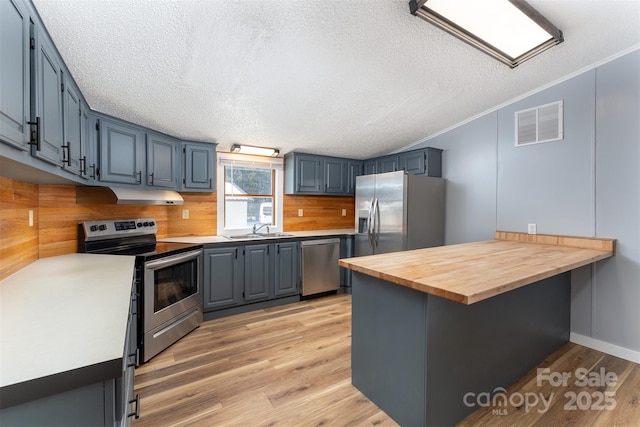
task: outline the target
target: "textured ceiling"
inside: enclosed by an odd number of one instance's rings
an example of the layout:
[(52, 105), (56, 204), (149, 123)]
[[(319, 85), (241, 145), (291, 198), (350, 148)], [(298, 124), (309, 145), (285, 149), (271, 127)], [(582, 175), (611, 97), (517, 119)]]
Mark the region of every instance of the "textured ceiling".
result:
[(299, 151), (358, 158), (374, 157), (405, 147), (528, 92), (640, 45), (640, 1), (552, 0), (529, 0), (530, 4), (564, 32), (565, 42), (512, 70), (409, 13), (408, 0), (81, 0), (33, 0), (55, 43), (91, 107), (96, 110), (185, 139), (218, 142), (223, 150), (235, 142), (279, 148), (284, 152)]

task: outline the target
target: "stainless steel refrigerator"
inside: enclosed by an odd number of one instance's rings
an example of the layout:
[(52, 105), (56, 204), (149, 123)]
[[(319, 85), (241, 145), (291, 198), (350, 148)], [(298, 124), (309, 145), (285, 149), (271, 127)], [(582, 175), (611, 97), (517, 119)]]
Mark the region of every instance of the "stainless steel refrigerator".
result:
[(408, 174), (402, 171), (379, 174), (358, 176), (356, 180), (355, 256), (370, 255), (444, 245), (444, 214), (445, 180), (440, 178)]

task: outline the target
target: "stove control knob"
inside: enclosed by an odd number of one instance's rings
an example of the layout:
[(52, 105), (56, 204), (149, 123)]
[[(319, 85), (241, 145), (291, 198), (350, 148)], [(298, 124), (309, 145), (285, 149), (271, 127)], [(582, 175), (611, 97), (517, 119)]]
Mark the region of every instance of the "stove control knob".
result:
[(143, 226), (142, 222), (139, 222), (135, 225), (139, 228), (141, 228)]
[(149, 222), (146, 222), (146, 221), (142, 224), (146, 227), (149, 226)]
[(99, 230), (101, 231), (105, 231), (107, 228), (107, 226), (103, 224), (99, 225)]
[(93, 232), (97, 231), (98, 230), (98, 226), (97, 225), (94, 225), (90, 226), (90, 231)]
[(155, 224), (152, 220), (150, 223), (149, 221), (149, 226), (153, 227)]

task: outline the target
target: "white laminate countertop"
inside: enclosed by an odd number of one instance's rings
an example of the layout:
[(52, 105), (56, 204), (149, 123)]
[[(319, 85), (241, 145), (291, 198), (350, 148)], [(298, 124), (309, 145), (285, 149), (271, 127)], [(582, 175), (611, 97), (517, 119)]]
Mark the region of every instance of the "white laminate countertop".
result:
[(355, 229), (331, 229), (329, 230), (321, 230), (299, 231), (283, 232), (291, 236), (276, 237), (261, 239), (250, 238), (244, 239), (232, 239), (222, 236), (187, 236), (158, 239), (165, 242), (183, 243), (204, 244), (226, 243), (235, 242), (252, 242), (264, 240), (268, 240), (292, 238), (307, 238), (346, 235), (355, 235)]
[(134, 270), (135, 256), (83, 254), (66, 255), (40, 259), (8, 277), (0, 282), (0, 388), (27, 382), (37, 383), (37, 379), (78, 370), (90, 366), (101, 366), (123, 357)]

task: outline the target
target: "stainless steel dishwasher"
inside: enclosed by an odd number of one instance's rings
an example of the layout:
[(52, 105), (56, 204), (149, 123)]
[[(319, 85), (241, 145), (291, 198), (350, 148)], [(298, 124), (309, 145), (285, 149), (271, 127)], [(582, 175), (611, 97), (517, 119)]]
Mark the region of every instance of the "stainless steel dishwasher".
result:
[(340, 238), (325, 239), (306, 241), (301, 241), (302, 259), (302, 296), (306, 296), (336, 290), (339, 288), (339, 267), (338, 262), (339, 258)]

